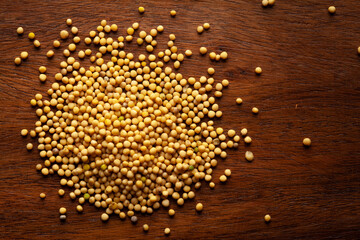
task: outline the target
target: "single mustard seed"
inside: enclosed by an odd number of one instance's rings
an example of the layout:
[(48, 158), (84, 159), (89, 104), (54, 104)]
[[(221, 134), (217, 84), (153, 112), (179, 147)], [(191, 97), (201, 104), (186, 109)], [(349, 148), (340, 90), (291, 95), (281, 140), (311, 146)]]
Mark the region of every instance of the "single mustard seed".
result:
[(58, 192), (59, 196), (63, 196), (65, 193), (66, 192), (62, 189), (59, 189)]
[(231, 170), (230, 169), (226, 169), (224, 172), (224, 173), (227, 177), (231, 176)]
[(63, 29), (60, 33), (61, 40), (62, 39), (67, 39), (69, 35), (68, 31), (64, 30)]
[(140, 6), (138, 9), (139, 13), (141, 13), (141, 14), (145, 12), (145, 8)]
[(337, 11), (336, 10), (335, 6), (331, 6), (328, 8), (328, 12), (331, 14), (333, 14)]
[(262, 5), (263, 7), (267, 7), (269, 3), (269, 1), (267, 0), (262, 0)]
[(28, 52), (24, 51), (23, 53), (22, 51), (20, 55), (21, 59), (27, 59), (29, 55)]
[(60, 215), (60, 217), (59, 217), (61, 221), (65, 221), (66, 219), (66, 215)]
[(306, 146), (310, 146), (311, 144), (311, 139), (309, 138), (304, 138), (303, 141), (303, 145)]
[(241, 103), (242, 105), (242, 99), (241, 98), (237, 98), (236, 101), (236, 103), (240, 105)]
[(227, 177), (225, 175), (221, 175), (219, 178), (220, 181), (222, 182), (226, 182), (227, 181)]
[(197, 31), (200, 35), (204, 30), (203, 26), (199, 26), (197, 27)]
[(139, 219), (135, 216), (132, 216), (131, 219), (130, 219), (133, 224), (136, 224), (138, 220)]
[(36, 48), (40, 47), (41, 44), (40, 41), (36, 40), (35, 39), (33, 43)]
[(265, 222), (267, 222), (267, 223), (271, 221), (271, 216), (268, 214), (267, 213), (264, 217)]
[(46, 198), (46, 194), (44, 193), (40, 193), (40, 197), (41, 199), (45, 199)]
[(215, 187), (215, 183), (214, 182), (210, 182), (209, 185), (209, 187), (213, 189)]
[(18, 27), (17, 30), (17, 34), (22, 35), (24, 33), (24, 29), (22, 27)]
[(206, 54), (207, 52), (207, 48), (205, 47), (200, 47), (200, 49), (199, 50), (202, 55)]
[(45, 66), (40, 66), (39, 68), (39, 72), (42, 73), (46, 73), (46, 69), (47, 70)]
[(214, 68), (208, 68), (208, 73), (211, 75), (213, 75), (215, 72)]
[(54, 56), (54, 51), (50, 50), (49, 50), (46, 55), (49, 59), (50, 58)]
[(20, 57), (16, 57), (14, 61), (14, 62), (16, 65), (20, 65), (21, 63), (21, 58)]
[(197, 203), (196, 207), (196, 211), (200, 212), (201, 211), (203, 210), (203, 204), (201, 203)]
[(59, 209), (59, 213), (63, 215), (64, 214), (66, 214), (66, 208), (62, 207)]
[(243, 128), (241, 131), (241, 135), (243, 136), (247, 135), (248, 131), (246, 128)]
[(176, 11), (175, 10), (171, 10), (170, 13), (171, 16), (174, 17), (176, 16)]
[(244, 142), (248, 144), (250, 144), (252, 141), (251, 137), (247, 136), (244, 138)]
[(360, 54), (360, 45), (357, 50), (358, 54)]
[(171, 230), (169, 229), (171, 228), (165, 228), (164, 231), (165, 235), (169, 235)]
[(271, 6), (273, 6), (275, 4), (275, 0), (268, 0), (268, 4)]
[(53, 41), (53, 46), (56, 48), (60, 47), (61, 44), (60, 41), (56, 40)]
[(256, 67), (255, 69), (255, 73), (259, 75), (263, 72), (262, 71), (261, 67)]
[(254, 107), (253, 106), (252, 111), (254, 114), (258, 114), (259, 110), (258, 108)]
[(208, 23), (204, 23), (203, 26), (204, 29), (207, 30), (210, 28), (210, 24)]
[(45, 82), (47, 78), (48, 77), (44, 74), (41, 74), (39, 75), (39, 79), (41, 82)]
[(143, 227), (143, 229), (146, 233), (149, 229), (149, 225), (148, 224), (144, 224)]
[(66, 20), (66, 24), (69, 26), (73, 25), (72, 24), (72, 18), (71, 20), (70, 18)]
[(31, 40), (35, 38), (35, 34), (32, 32), (31, 32), (28, 34), (28, 38)]
[(171, 216), (174, 216), (175, 214), (175, 210), (173, 209), (169, 209), (168, 213), (170, 217)]
[(28, 132), (28, 130), (26, 129), (22, 129), (21, 132), (21, 136), (27, 136)]
[[(190, 50), (186, 50), (185, 53), (186, 56), (189, 57), (192, 55), (192, 51)], [(359, 48), (360, 48), (360, 47), (359, 46)], [(359, 54), (360, 54), (360, 53), (359, 52)]]
[(215, 52), (211, 52), (210, 54), (209, 52), (209, 57), (211, 60), (215, 60), (216, 58), (216, 53)]
[(103, 213), (101, 216), (101, 220), (105, 222), (106, 221), (109, 219), (109, 215), (107, 213)]
[(26, 146), (27, 150), (29, 151), (33, 149), (33, 144), (32, 143), (28, 143)]
[(83, 212), (83, 207), (81, 205), (77, 205), (76, 210), (79, 212)]
[(246, 151), (245, 154), (245, 159), (248, 161), (253, 161), (254, 157), (253, 153), (250, 151)]
[(224, 51), (224, 52), (221, 53), (220, 56), (221, 59), (226, 60), (228, 57), (228, 53)]

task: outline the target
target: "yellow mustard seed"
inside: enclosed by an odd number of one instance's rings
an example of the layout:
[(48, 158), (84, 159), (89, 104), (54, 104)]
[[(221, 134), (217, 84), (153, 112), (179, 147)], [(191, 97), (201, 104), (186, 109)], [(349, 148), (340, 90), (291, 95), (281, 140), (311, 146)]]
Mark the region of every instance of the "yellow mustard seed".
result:
[(252, 111), (254, 114), (258, 114), (259, 113), (259, 109), (257, 107), (253, 107), (252, 110)]
[(215, 52), (211, 52), (209, 55), (209, 57), (211, 60), (215, 60), (216, 58), (216, 53)]
[(26, 129), (22, 129), (21, 132), (21, 136), (27, 136), (28, 132), (28, 130)]
[(35, 34), (32, 32), (31, 32), (28, 34), (28, 38), (31, 40), (35, 38)]
[(254, 157), (253, 153), (250, 151), (246, 151), (245, 154), (245, 159), (248, 161), (253, 161)]
[(255, 73), (259, 75), (263, 72), (262, 71), (261, 67), (256, 67), (255, 69)]
[(221, 52), (220, 57), (221, 59), (226, 60), (228, 57), (228, 53), (224, 51), (225, 52)]
[(160, 24), (157, 28), (158, 33), (159, 32), (163, 32), (164, 31), (164, 27), (161, 25)]
[(71, 32), (75, 35), (78, 34), (78, 28), (74, 26), (71, 28)]
[(48, 77), (44, 74), (41, 74), (39, 75), (39, 79), (41, 82), (45, 82), (47, 78)]
[(54, 51), (50, 50), (49, 50), (46, 55), (49, 59), (50, 58), (54, 56)]
[(177, 12), (175, 10), (171, 10), (170, 13), (171, 16), (174, 17), (175, 17)]
[(105, 222), (106, 221), (109, 219), (109, 215), (107, 213), (103, 213), (101, 216), (101, 220)]
[(39, 72), (42, 73), (46, 73), (46, 69), (47, 70), (45, 66), (40, 66), (39, 68)]
[(175, 210), (173, 209), (169, 209), (168, 213), (170, 217), (171, 216), (174, 216), (175, 214)]
[(246, 128), (243, 128), (241, 131), (241, 135), (243, 136), (247, 135), (248, 131)]
[(331, 6), (328, 8), (328, 12), (331, 14), (333, 14), (337, 11), (336, 10), (335, 6)]
[(200, 49), (199, 50), (202, 55), (206, 54), (207, 52), (207, 48), (205, 47), (200, 47)]
[(60, 31), (60, 38), (63, 39), (67, 39), (69, 35), (68, 31), (64, 30)]
[(71, 20), (70, 18), (66, 20), (66, 24), (69, 26), (73, 25), (72, 24), (72, 18)]
[(17, 34), (22, 35), (24, 33), (24, 29), (22, 27), (18, 27), (17, 30)]
[(228, 136), (230, 137), (234, 137), (236, 133), (236, 131), (232, 129), (228, 131)]
[(39, 195), (41, 199), (45, 199), (46, 198), (46, 194), (44, 193), (40, 193), (40, 195)]
[(141, 6), (138, 8), (139, 13), (141, 13), (141, 14), (145, 12), (145, 8)]
[(358, 54), (360, 54), (360, 45), (357, 50)]
[(214, 187), (215, 189), (215, 183), (214, 182), (210, 182), (209, 185), (209, 187), (213, 189)]
[(244, 139), (244, 142), (248, 144), (249, 144), (253, 141), (252, 140), (250, 136), (246, 136)]
[(241, 103), (242, 105), (242, 99), (241, 98), (237, 98), (236, 101), (236, 103), (240, 105)]
[(213, 68), (208, 68), (208, 73), (209, 75), (213, 75), (215, 73), (215, 69)]
[(29, 151), (33, 149), (33, 144), (32, 143), (28, 143), (26, 146), (27, 150)]
[(65, 192), (63, 189), (59, 189), (58, 192), (59, 196), (64, 196)]
[(268, 214), (267, 213), (264, 217), (265, 222), (270, 222), (271, 220), (271, 216)]
[(143, 230), (146, 232), (149, 231), (149, 225), (148, 224), (144, 224), (143, 226)]
[(167, 235), (169, 235), (171, 230), (169, 229), (171, 228), (165, 228), (164, 230), (164, 234)]
[(267, 0), (262, 0), (262, 5), (263, 7), (267, 7), (269, 3), (269, 1)]
[(227, 181), (227, 177), (225, 175), (221, 175), (219, 178), (220, 181), (222, 182), (226, 182)]
[(60, 47), (61, 43), (60, 45), (60, 41), (56, 40), (53, 41), (53, 46), (56, 48)]
[(20, 57), (16, 57), (14, 60), (14, 62), (16, 65), (20, 65), (22, 61)]
[(230, 169), (226, 169), (224, 172), (225, 176), (230, 177), (231, 175), (231, 170)]
[[(189, 57), (192, 55), (192, 51), (190, 50), (186, 50), (185, 53), (186, 56)], [(360, 48), (360, 47), (359, 46), (359, 48)]]
[(197, 203), (196, 207), (196, 211), (200, 212), (201, 211), (203, 210), (203, 204), (201, 203)]
[(204, 23), (203, 26), (204, 29), (207, 30), (210, 28), (210, 24), (208, 23)]
[(66, 210), (67, 211), (65, 207), (61, 207), (59, 210), (59, 213), (62, 214), (66, 214)]
[(77, 205), (76, 210), (79, 212), (83, 212), (83, 207), (81, 205)]
[(310, 146), (311, 144), (311, 139), (309, 138), (304, 138), (303, 141), (303, 145), (306, 146)]
[(29, 55), (28, 52), (24, 51), (23, 52), (22, 51), (20, 55), (21, 59), (27, 59)]
[(268, 0), (268, 4), (271, 6), (273, 6), (275, 4), (275, 0)]
[(197, 27), (197, 31), (200, 35), (204, 30), (203, 26), (199, 26)]

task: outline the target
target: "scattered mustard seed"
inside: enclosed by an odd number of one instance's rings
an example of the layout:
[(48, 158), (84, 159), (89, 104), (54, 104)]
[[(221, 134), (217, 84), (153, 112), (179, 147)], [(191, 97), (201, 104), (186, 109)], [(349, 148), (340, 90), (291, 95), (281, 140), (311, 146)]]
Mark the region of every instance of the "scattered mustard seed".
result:
[(271, 6), (273, 6), (275, 4), (275, 0), (268, 0), (268, 4)]
[(21, 59), (27, 59), (29, 55), (28, 52), (24, 51), (23, 52), (22, 51), (20, 55)]
[(53, 41), (53, 46), (56, 48), (60, 47), (61, 43), (60, 45), (60, 41), (56, 40)]
[(67, 39), (69, 35), (68, 31), (64, 30), (63, 29), (60, 33), (61, 40), (62, 39)]
[(16, 57), (14, 60), (14, 62), (16, 65), (20, 65), (22, 61), (20, 57)]
[(109, 219), (109, 215), (105, 213), (104, 212), (101, 216), (101, 220), (105, 222), (106, 221)]
[(221, 53), (220, 56), (221, 59), (226, 60), (228, 57), (228, 53), (224, 51), (224, 52)]
[(146, 233), (149, 229), (149, 225), (148, 224), (144, 224), (143, 227), (143, 229)]
[(138, 9), (139, 13), (141, 13), (141, 14), (145, 12), (145, 8), (140, 6)]
[(255, 69), (255, 73), (259, 75), (263, 72), (262, 71), (261, 67), (256, 67)]
[(252, 111), (254, 114), (258, 114), (259, 110), (257, 107), (253, 107), (252, 110)]
[(221, 175), (219, 178), (220, 181), (222, 182), (226, 182), (227, 181), (227, 177), (225, 175)]
[(267, 213), (264, 217), (265, 222), (267, 222), (267, 223), (271, 221), (271, 216), (268, 214)]
[(41, 82), (45, 82), (47, 78), (48, 77), (44, 74), (41, 74), (39, 75), (39, 79)]
[(245, 157), (247, 161), (253, 161), (254, 157), (253, 153), (250, 151), (246, 151), (245, 153)]
[(215, 69), (213, 68), (208, 68), (208, 71), (209, 75), (213, 75), (215, 73)]
[(267, 0), (262, 0), (262, 5), (263, 7), (267, 7), (269, 3), (269, 1)]
[(66, 192), (62, 189), (59, 189), (58, 192), (59, 196), (63, 196), (65, 193)]
[[(185, 53), (186, 56), (189, 57), (192, 55), (192, 51), (190, 50), (186, 50)], [(359, 48), (360, 48), (360, 47), (359, 46)]]
[(24, 29), (22, 27), (18, 27), (17, 30), (17, 34), (22, 35), (24, 33)]
[(202, 55), (206, 54), (207, 52), (207, 48), (205, 47), (200, 47), (200, 49), (199, 50)]
[(168, 213), (170, 217), (171, 216), (174, 216), (175, 214), (175, 210), (173, 209), (169, 209)]
[(303, 141), (303, 145), (306, 146), (310, 146), (311, 144), (311, 139), (309, 138), (304, 138)]
[(175, 17), (177, 12), (175, 10), (171, 10), (170, 13), (171, 16), (174, 17)]
[(199, 26), (197, 27), (197, 31), (200, 35), (204, 30), (203, 26)]
[(63, 215), (64, 214), (66, 214), (66, 208), (62, 207), (59, 209), (59, 213)]
[(46, 194), (44, 193), (40, 193), (40, 197), (41, 199), (45, 199), (46, 198)]
[(65, 221), (66, 219), (66, 215), (60, 215), (60, 217), (59, 217), (61, 221)]
[(229, 177), (230, 175), (231, 177), (231, 170), (230, 169), (226, 169), (224, 172), (225, 176)]
[(203, 26), (204, 29), (207, 30), (210, 28), (210, 24), (208, 23), (204, 23)]
[(73, 25), (72, 24), (72, 18), (71, 20), (70, 18), (66, 20), (66, 24), (69, 26)]
[(242, 105), (242, 99), (241, 98), (237, 98), (236, 101), (236, 103), (240, 105), (241, 103)]
[(22, 129), (21, 132), (21, 136), (27, 136), (28, 132), (28, 130), (26, 129)]
[(165, 228), (164, 231), (165, 235), (169, 235), (170, 233), (170, 228)]
[(203, 204), (201, 203), (197, 203), (196, 207), (196, 211), (200, 212), (201, 211), (203, 210)]
[(49, 50), (46, 55), (49, 59), (50, 58), (53, 57), (54, 53), (54, 51), (50, 50)]
[(29, 151), (33, 149), (33, 144), (32, 143), (28, 143), (26, 146), (27, 150)]
[(31, 40), (35, 38), (35, 34), (32, 32), (31, 32), (28, 34), (28, 38)]
[(246, 136), (244, 139), (244, 142), (248, 144), (249, 144), (253, 141), (252, 140), (250, 136)]
[(333, 14), (337, 11), (336, 10), (335, 6), (331, 6), (328, 8), (328, 12), (331, 14)]
[(46, 69), (47, 70), (45, 66), (40, 66), (39, 68), (39, 72), (42, 73), (46, 73)]

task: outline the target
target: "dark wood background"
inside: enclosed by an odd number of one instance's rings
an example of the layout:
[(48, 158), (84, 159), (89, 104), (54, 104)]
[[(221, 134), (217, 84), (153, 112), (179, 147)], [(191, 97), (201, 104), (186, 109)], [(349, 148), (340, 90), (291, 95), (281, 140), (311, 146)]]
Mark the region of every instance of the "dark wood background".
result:
[[(360, 237), (360, 59), (356, 49), (360, 44), (360, 4), (358, 0), (331, 1), (301, 0), (277, 0), (273, 8), (261, 8), (261, 0), (155, 1), (54, 1), (16, 0), (0, 0), (0, 239), (145, 239), (164, 238), (163, 229), (170, 226), (172, 239), (355, 239)], [(25, 145), (29, 142), (35, 143), (34, 139), (20, 137), (20, 129), (32, 127), (37, 118), (28, 101), (38, 92), (44, 93), (53, 81), (53, 75), (64, 58), (61, 51), (55, 51), (54, 59), (48, 60), (45, 55), (54, 40), (59, 38), (59, 30), (68, 29), (64, 22), (67, 18), (73, 18), (73, 24), (79, 28), (82, 39), (104, 19), (119, 25), (119, 34), (123, 35), (132, 22), (138, 21), (142, 29), (148, 30), (161, 24), (165, 27), (164, 33), (158, 37), (159, 45), (156, 50), (163, 49), (169, 33), (176, 33), (176, 43), (181, 51), (191, 49), (195, 55), (185, 61), (179, 71), (187, 77), (205, 75), (208, 66), (214, 66), (216, 82), (226, 78), (231, 82), (220, 102), (224, 115), (215, 125), (238, 130), (246, 126), (253, 141), (249, 148), (241, 144), (238, 150), (231, 150), (227, 159), (220, 162), (213, 175), (216, 181), (226, 168), (231, 168), (233, 175), (226, 184), (218, 184), (214, 190), (204, 185), (197, 193), (196, 200), (187, 202), (183, 207), (174, 206), (177, 214), (171, 219), (163, 208), (149, 216), (139, 216), (138, 225), (132, 225), (129, 220), (123, 221), (112, 215), (108, 224), (100, 221), (101, 211), (85, 204), (84, 214), (78, 214), (75, 209), (76, 203), (70, 200), (67, 192), (64, 198), (58, 197), (59, 177), (54, 176), (44, 177), (35, 170), (35, 165), (40, 162), (37, 150), (26, 152)], [(226, 50), (229, 54), (229, 61), (214, 63), (198, 54), (199, 46), (205, 46), (211, 51)], [(23, 26), (26, 34), (32, 30), (42, 45), (37, 51), (26, 36), (19, 37), (16, 33), (17, 26)], [(42, 64), (48, 68), (48, 81), (41, 85), (38, 79), (38, 68)], [(20, 66), (14, 66), (13, 59), (26, 49), (31, 56)], [(211, 23), (211, 29), (199, 36), (195, 27), (205, 22)], [(59, 221), (58, 209), (63, 206), (68, 209), (67, 220), (64, 224)], [(255, 162), (247, 163), (243, 157), (247, 148), (255, 153)], [(125, 48), (136, 53), (144, 52), (144, 48), (133, 43)], [(306, 150), (302, 145), (303, 137), (310, 137), (314, 143)], [(196, 202), (204, 203), (204, 211), (198, 215), (194, 209)], [(335, 16), (328, 15), (327, 8), (334, 3), (337, 9)], [(262, 66), (263, 74), (257, 77), (253, 71), (256, 66)], [(272, 216), (271, 224), (264, 224), (263, 217), (267, 213)], [(244, 101), (242, 107), (235, 104), (235, 97), (242, 97)], [(150, 231), (146, 234), (141, 230), (144, 223), (150, 224)], [(256, 117), (250, 111), (254, 105), (261, 110)], [(137, 9), (140, 5), (146, 8), (145, 15), (139, 15)], [(175, 19), (168, 16), (171, 9), (178, 11)], [(48, 195), (44, 201), (39, 198), (40, 191)]]

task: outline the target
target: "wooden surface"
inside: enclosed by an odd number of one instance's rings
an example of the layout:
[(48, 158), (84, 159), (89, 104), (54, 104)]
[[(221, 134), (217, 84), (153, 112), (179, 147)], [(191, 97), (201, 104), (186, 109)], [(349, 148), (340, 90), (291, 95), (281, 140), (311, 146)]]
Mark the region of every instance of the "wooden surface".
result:
[[(278, 0), (273, 8), (262, 8), (259, 0), (209, 1), (69, 1), (1, 0), (0, 5), (0, 208), (0, 239), (145, 239), (164, 238), (163, 229), (170, 226), (172, 234), (166, 238), (183, 239), (355, 239), (360, 236), (360, 58), (357, 54), (357, 48), (360, 44), (360, 5), (358, 0), (329, 1), (303, 0)], [(20, 137), (20, 129), (32, 127), (37, 118), (28, 101), (36, 94), (48, 89), (63, 57), (60, 51), (56, 51), (54, 59), (48, 60), (45, 55), (53, 40), (59, 38), (59, 31), (67, 28), (64, 20), (72, 17), (74, 25), (78, 27), (82, 38), (104, 19), (119, 25), (119, 35), (133, 22), (137, 20), (145, 31), (162, 23), (166, 30), (158, 39), (160, 43), (156, 50), (163, 49), (168, 34), (175, 33), (180, 51), (191, 49), (194, 53), (192, 58), (186, 60), (179, 71), (187, 77), (205, 75), (208, 66), (214, 66), (216, 82), (226, 77), (231, 83), (220, 102), (224, 115), (215, 125), (238, 130), (246, 126), (253, 141), (249, 148), (241, 144), (238, 150), (231, 150), (227, 159), (220, 162), (213, 175), (216, 181), (227, 167), (234, 172), (227, 184), (218, 184), (213, 191), (204, 185), (197, 193), (196, 200), (187, 202), (183, 207), (175, 206), (176, 216), (170, 220), (165, 209), (161, 209), (150, 216), (140, 216), (138, 225), (132, 225), (129, 220), (123, 221), (112, 215), (108, 224), (100, 221), (101, 211), (85, 204), (84, 214), (75, 213), (76, 202), (69, 200), (68, 194), (63, 198), (58, 198), (59, 176), (42, 177), (34, 168), (40, 161), (37, 151), (26, 152), (25, 145), (36, 140)], [(199, 46), (205, 46), (211, 51), (226, 50), (229, 54), (229, 61), (216, 63), (198, 55)], [(26, 33), (33, 30), (41, 43), (41, 49), (37, 51), (26, 37), (19, 37), (16, 33), (17, 26), (23, 26)], [(29, 51), (30, 58), (17, 68), (12, 61), (23, 50)], [(44, 85), (38, 81), (38, 68), (41, 64), (48, 67), (48, 80)], [(62, 205), (69, 209), (66, 223), (59, 222), (58, 210)], [(205, 22), (211, 23), (211, 29), (201, 35), (196, 34), (196, 27)], [(249, 164), (243, 158), (246, 148), (255, 153), (255, 161)], [(302, 148), (303, 137), (310, 137), (313, 143), (310, 149)], [(196, 202), (204, 203), (204, 211), (198, 215), (194, 209)], [(328, 15), (327, 8), (335, 2), (337, 12), (334, 16)], [(133, 43), (125, 48), (137, 53), (144, 51)], [(253, 72), (256, 66), (262, 66), (263, 74), (257, 77)], [(267, 213), (272, 216), (271, 224), (264, 224), (263, 217)], [(261, 109), (258, 116), (251, 115), (253, 105)], [(150, 230), (146, 235), (141, 228), (144, 223), (150, 224)], [(243, 106), (235, 105), (235, 97), (243, 97)], [(141, 17), (136, 8), (141, 5), (147, 9)], [(177, 10), (177, 16), (171, 19), (168, 12), (172, 9)], [(46, 192), (46, 200), (40, 200), (39, 192)]]

